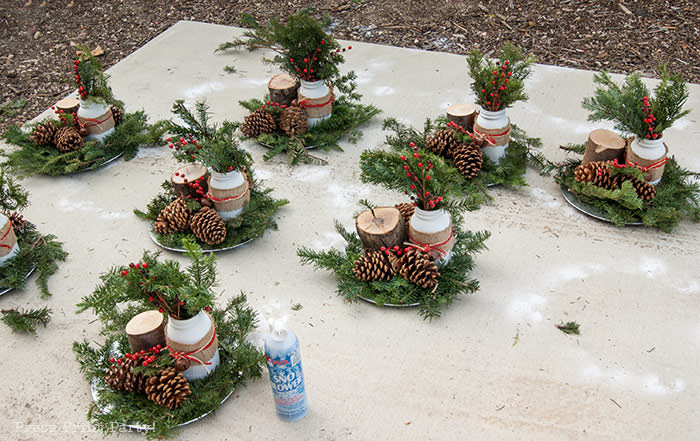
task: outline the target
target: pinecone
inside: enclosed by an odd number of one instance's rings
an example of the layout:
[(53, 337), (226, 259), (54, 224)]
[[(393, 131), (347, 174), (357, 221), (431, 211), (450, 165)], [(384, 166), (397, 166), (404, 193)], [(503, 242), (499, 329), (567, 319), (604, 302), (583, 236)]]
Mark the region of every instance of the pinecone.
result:
[(274, 132), (276, 128), (275, 120), (272, 114), (263, 108), (259, 108), (245, 118), (243, 125), (241, 127), (241, 131), (246, 137), (255, 138), (261, 134)]
[(426, 143), (426, 149), (438, 155), (446, 157), (452, 157), (453, 153), (461, 144), (451, 129), (444, 129), (433, 133)]
[(155, 222), (154, 227), (155, 231), (161, 235), (166, 235), (184, 231), (188, 229), (190, 220), (192, 216), (192, 211), (186, 207), (185, 199), (181, 196), (164, 208), (161, 211)]
[(26, 222), (23, 218), (23, 216), (16, 211), (12, 211), (14, 212), (6, 213), (6, 215), (11, 222), (12, 226), (16, 233), (23, 231)]
[(398, 209), (405, 222), (406, 231), (408, 231), (410, 220), (413, 215), (415, 210), (415, 206), (410, 203), (400, 203), (393, 206)]
[(111, 106), (111, 109), (114, 122), (115, 126), (117, 126), (122, 122), (124, 118), (124, 114), (123, 110), (116, 106)]
[(305, 111), (300, 107), (288, 107), (281, 113), (279, 125), (282, 131), (289, 136), (305, 133), (308, 127), (308, 120)]
[(157, 374), (149, 378), (146, 383), (145, 392), (149, 400), (160, 406), (166, 407), (171, 410), (178, 409), (191, 393), (189, 384), (183, 375), (175, 370), (173, 367), (167, 367)]
[(66, 126), (58, 129), (54, 138), (56, 146), (61, 153), (65, 153), (77, 150), (83, 147), (83, 139), (76, 128), (71, 126)]
[(453, 157), (455, 165), (460, 172), (465, 178), (470, 179), (478, 175), (482, 167), (483, 159), (481, 149), (474, 143), (469, 144), (462, 144), (454, 152)]
[(139, 365), (143, 362), (145, 355), (137, 354), (135, 358), (124, 358), (122, 363), (113, 365), (107, 372), (104, 378), (108, 385), (113, 389), (119, 391), (140, 393), (144, 391), (147, 379), (140, 373), (133, 372), (133, 368)]
[(394, 273), (391, 263), (386, 255), (380, 251), (372, 251), (361, 257), (354, 262), (353, 273), (358, 280), (369, 281), (383, 280), (387, 281), (391, 279)]
[(396, 271), (409, 281), (423, 288), (435, 288), (438, 282), (437, 278), (440, 274), (435, 263), (431, 261), (429, 255), (423, 251), (411, 247), (399, 260)]
[(37, 145), (49, 145), (54, 144), (54, 138), (57, 131), (57, 128), (52, 122), (48, 121), (39, 124), (35, 127), (30, 136), (30, 140)]
[(209, 245), (214, 245), (222, 243), (225, 240), (227, 231), (226, 226), (222, 218), (214, 209), (207, 207), (202, 207), (197, 213), (192, 216), (190, 223), (190, 228), (197, 238)]
[(646, 181), (635, 179), (630, 179), (632, 186), (634, 187), (638, 197), (644, 201), (649, 202), (655, 198), (656, 191), (656, 187), (653, 185), (651, 185)]

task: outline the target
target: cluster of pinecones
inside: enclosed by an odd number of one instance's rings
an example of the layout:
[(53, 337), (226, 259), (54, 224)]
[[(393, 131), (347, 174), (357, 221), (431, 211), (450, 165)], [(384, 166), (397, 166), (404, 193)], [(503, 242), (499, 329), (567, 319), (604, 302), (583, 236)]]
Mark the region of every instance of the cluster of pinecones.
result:
[[(259, 108), (245, 118), (244, 122), (241, 127), (241, 131), (246, 137), (255, 138), (262, 134), (271, 133), (277, 130), (277, 123), (273, 114), (264, 108)], [(279, 128), (288, 136), (298, 135), (306, 132), (308, 128), (308, 123), (306, 113), (302, 108), (294, 104), (289, 107), (285, 108), (280, 115), (279, 120)]]
[(106, 373), (104, 378), (109, 387), (115, 390), (130, 393), (145, 393), (148, 399), (156, 404), (173, 410), (181, 406), (191, 393), (189, 384), (184, 376), (173, 367), (168, 367), (163, 369), (155, 375), (147, 376), (140, 372), (134, 371), (133, 368), (140, 365), (147, 355), (136, 354), (136, 358), (122, 358), (122, 363), (113, 365)]
[(77, 150), (83, 147), (83, 139), (78, 130), (73, 126), (64, 126), (60, 127), (49, 121), (36, 125), (30, 136), (30, 140), (35, 144), (39, 146), (48, 145), (54, 145), (60, 152), (65, 153)]
[(430, 258), (429, 254), (421, 250), (410, 248), (399, 257), (391, 253), (387, 254), (381, 251), (369, 251), (354, 262), (353, 273), (357, 279), (367, 281), (390, 280), (396, 273), (421, 288), (435, 288), (438, 283), (439, 272), (436, 265)]
[(218, 213), (213, 209), (206, 205), (208, 203), (203, 201), (203, 206), (195, 213), (187, 207), (186, 202), (184, 197), (181, 196), (163, 209), (155, 221), (154, 228), (157, 233), (161, 235), (166, 235), (191, 230), (196, 237), (203, 242), (209, 245), (216, 245), (222, 243), (226, 237), (226, 224)]
[(595, 161), (580, 165), (574, 170), (574, 176), (577, 182), (587, 182), (599, 187), (609, 190), (615, 190), (620, 188), (625, 181), (629, 181), (634, 188), (639, 198), (646, 202), (653, 200), (657, 189), (643, 180), (636, 179), (628, 175), (620, 174), (612, 175), (610, 171), (613, 166), (613, 161)]
[(468, 144), (464, 143), (457, 139), (453, 129), (448, 128), (434, 132), (426, 143), (426, 149), (436, 154), (453, 160), (456, 167), (465, 178), (470, 179), (478, 175), (481, 169), (483, 161), (481, 150), (483, 142), (475, 141)]

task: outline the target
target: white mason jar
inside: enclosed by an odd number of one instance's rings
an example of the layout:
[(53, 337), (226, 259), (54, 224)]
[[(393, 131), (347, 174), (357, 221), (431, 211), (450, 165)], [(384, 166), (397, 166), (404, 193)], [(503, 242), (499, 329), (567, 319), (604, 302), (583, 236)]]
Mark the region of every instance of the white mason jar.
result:
[[(167, 344), (174, 350), (184, 352), (180, 350), (180, 345), (193, 345), (202, 341), (202, 339), (208, 335), (213, 326), (212, 319), (201, 309), (198, 314), (188, 319), (180, 320), (169, 316), (166, 328)], [(207, 360), (202, 360), (211, 364), (205, 365), (195, 362), (191, 362), (190, 367), (182, 372), (185, 377), (188, 381), (196, 380), (204, 378), (213, 372), (219, 364), (220, 358), (219, 359), (218, 340), (213, 343), (217, 346), (214, 355)], [(210, 342), (207, 341), (202, 344), (205, 345)], [(193, 358), (199, 354), (193, 354)]]
[(115, 125), (110, 106), (104, 100), (97, 98), (88, 99), (86, 100), (79, 100), (80, 105), (77, 112), (79, 120), (89, 133), (84, 140), (101, 140), (105, 137), (113, 132)]
[(234, 170), (226, 173), (222, 173), (214, 171), (211, 172), (211, 177), (208, 184), (209, 188), (209, 194), (215, 206), (216, 210), (223, 219), (227, 220), (235, 218), (243, 212), (244, 208), (250, 197), (248, 186), (248, 182), (245, 176), (239, 170)]
[[(662, 136), (656, 139), (646, 139), (635, 136), (630, 146), (631, 152), (628, 152), (627, 159), (628, 162), (635, 163), (642, 167), (646, 167), (659, 161), (664, 159), (667, 155), (667, 149)], [(655, 185), (659, 183), (663, 174), (664, 166), (648, 170), (647, 177), (648, 184)]]
[[(409, 227), (410, 240), (422, 247), (428, 246), (432, 247), (430, 253), (435, 259), (436, 263), (440, 262), (446, 263), (450, 260), (455, 240), (453, 235), (451, 217), (447, 211), (443, 209), (427, 211), (416, 207), (410, 220)], [(442, 252), (435, 250), (440, 249)]]
[(506, 148), (508, 147), (510, 138), (510, 122), (505, 109), (496, 111), (491, 111), (483, 109), (479, 112), (474, 124), (474, 131), (493, 139), (495, 145), (489, 143), (482, 149), (482, 153), (489, 157), (493, 162), (498, 163), (503, 156), (505, 156)]
[[(313, 81), (308, 81), (300, 79), (300, 87), (298, 91), (299, 98), (299, 102), (307, 101), (310, 104), (319, 105), (328, 102), (331, 98), (331, 91), (325, 82), (321, 80)], [(310, 128), (331, 117), (332, 109), (332, 101), (326, 105), (321, 107), (304, 107), (307, 114), (308, 126)]]
[(0, 267), (6, 265), (7, 261), (13, 257), (19, 252), (19, 248), (12, 224), (9, 218), (0, 212)]

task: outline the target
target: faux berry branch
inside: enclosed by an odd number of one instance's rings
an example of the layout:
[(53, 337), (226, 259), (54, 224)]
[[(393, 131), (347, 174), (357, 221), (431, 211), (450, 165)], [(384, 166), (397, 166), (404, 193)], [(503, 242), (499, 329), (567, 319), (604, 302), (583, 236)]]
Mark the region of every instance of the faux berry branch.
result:
[(109, 76), (104, 73), (101, 63), (97, 59), (90, 51), (88, 47), (80, 47), (80, 50), (76, 53), (77, 57), (73, 61), (73, 69), (75, 73), (74, 80), (77, 87), (79, 96), (82, 100), (95, 99), (102, 99), (108, 104), (123, 107), (114, 97), (108, 82)]
[(443, 201), (443, 197), (435, 194), (434, 189), (431, 173), (433, 166), (432, 162), (419, 152), (415, 143), (411, 142), (410, 145), (414, 152), (411, 156), (401, 155), (400, 158), (404, 163), (403, 167), (408, 183), (408, 188), (405, 192), (417, 207), (427, 211), (436, 210)]

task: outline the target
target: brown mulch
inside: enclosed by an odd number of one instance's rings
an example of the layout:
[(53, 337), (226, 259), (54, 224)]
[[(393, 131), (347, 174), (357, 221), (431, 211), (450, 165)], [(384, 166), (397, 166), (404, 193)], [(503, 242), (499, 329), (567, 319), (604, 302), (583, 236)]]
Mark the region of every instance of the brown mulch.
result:
[(72, 42), (103, 48), (106, 53), (100, 58), (106, 68), (113, 65), (179, 20), (192, 20), (236, 26), (239, 13), (250, 13), (259, 20), (268, 20), (273, 14), (288, 15), (312, 4), (332, 17), (332, 33), (338, 38), (464, 54), (475, 48), (490, 53), (499, 48), (504, 41), (511, 41), (535, 55), (540, 63), (594, 70), (604, 69), (619, 73), (638, 71), (647, 76), (653, 76), (658, 63), (666, 63), (672, 72), (681, 72), (689, 82), (700, 83), (700, 7), (697, 0), (650, 1), (626, 0), (523, 0), (470, 1), (450, 0), (360, 0), (290, 1), (208, 0), (179, 1), (167, 0), (117, 0), (98, 2), (91, 0), (3, 0), (0, 15), (0, 134), (10, 125), (32, 118), (72, 90), (71, 76)]

